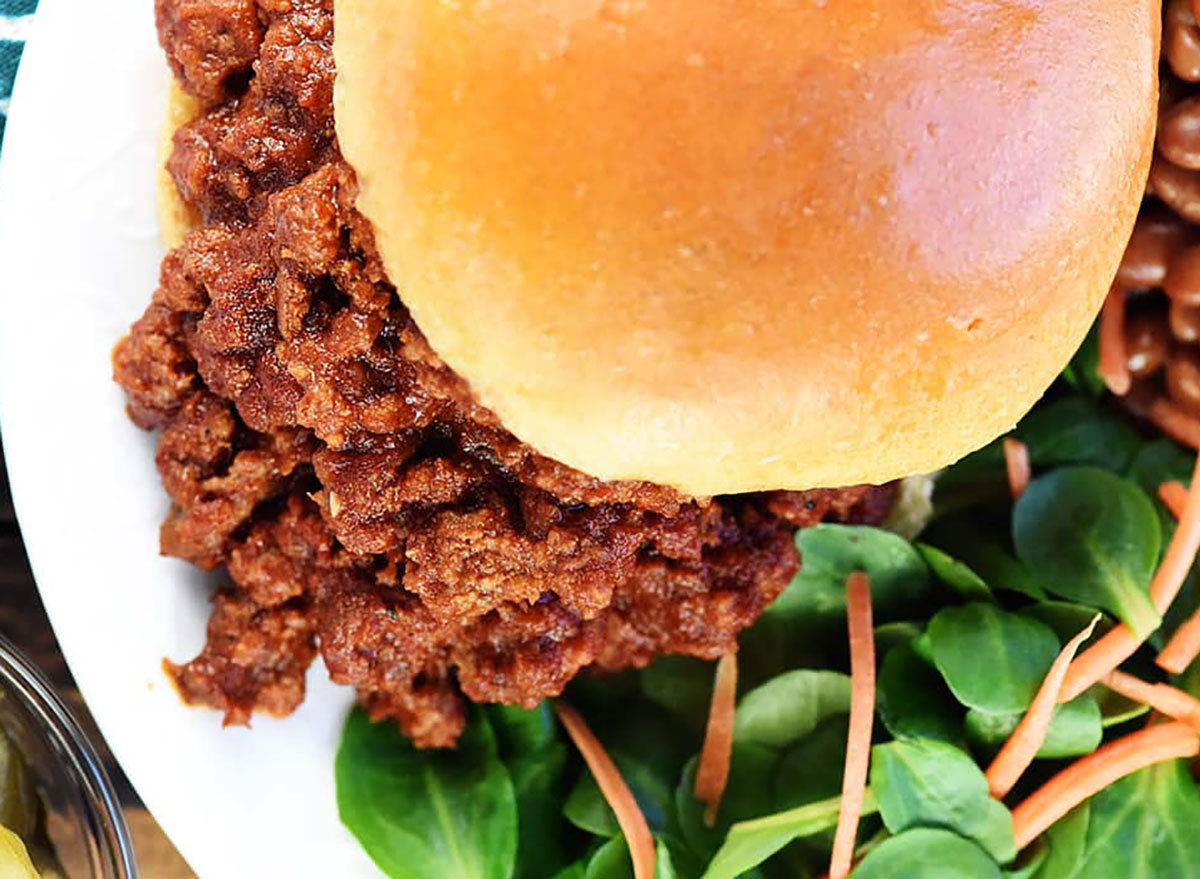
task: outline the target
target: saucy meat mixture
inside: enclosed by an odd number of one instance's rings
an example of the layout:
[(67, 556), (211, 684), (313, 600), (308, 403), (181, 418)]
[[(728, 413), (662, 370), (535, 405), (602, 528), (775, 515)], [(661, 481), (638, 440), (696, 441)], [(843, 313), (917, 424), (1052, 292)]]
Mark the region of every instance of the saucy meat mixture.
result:
[(356, 179), (338, 152), (332, 117), (332, 0), (156, 0), (160, 38), (180, 84), (201, 103), (200, 116), (177, 131), (167, 169), (202, 222), (164, 261), (152, 302), (114, 353), (115, 372), (137, 425), (162, 429), (156, 461), (173, 506), (162, 528), (162, 550), (208, 569), (225, 566), (231, 582), (216, 595), (205, 647), (197, 658), (168, 668), (185, 700), (223, 710), (226, 724), (246, 724), (254, 711), (285, 715), (303, 701), (305, 672), (319, 651), (333, 680), (353, 686), (374, 718), (393, 718), (419, 746), (451, 745), (465, 724), (464, 698), (532, 705), (559, 692), (581, 668), (641, 666), (661, 652), (718, 657), (784, 587), (799, 566), (792, 530), (824, 520), (878, 522), (892, 504), (891, 488), (860, 487), (702, 499), (651, 484), (599, 481), (540, 455), (509, 434), (429, 348), (379, 264), (369, 225), (355, 210)]

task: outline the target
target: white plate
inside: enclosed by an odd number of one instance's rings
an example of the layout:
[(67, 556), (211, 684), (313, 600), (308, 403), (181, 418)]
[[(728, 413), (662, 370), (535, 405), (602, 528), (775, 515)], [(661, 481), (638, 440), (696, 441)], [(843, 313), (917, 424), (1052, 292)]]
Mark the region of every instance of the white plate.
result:
[(163, 109), (167, 73), (154, 36), (151, 0), (43, 0), (17, 81), (0, 166), (0, 420), (19, 519), (39, 588), (72, 672), (110, 745), (142, 798), (191, 865), (205, 879), (354, 878), (380, 875), (337, 819), (333, 780), (334, 751), (351, 694), (329, 684), (319, 663), (309, 674), (309, 696), (300, 711), (285, 721), (256, 720), (253, 730), (222, 730), (218, 713), (183, 708), (161, 671), (162, 658), (188, 659), (203, 643), (208, 586), (187, 564), (158, 557), (157, 528), (167, 505), (153, 465), (153, 439), (127, 422), (109, 363), (111, 347), (150, 300), (161, 255), (154, 222), (154, 140)]

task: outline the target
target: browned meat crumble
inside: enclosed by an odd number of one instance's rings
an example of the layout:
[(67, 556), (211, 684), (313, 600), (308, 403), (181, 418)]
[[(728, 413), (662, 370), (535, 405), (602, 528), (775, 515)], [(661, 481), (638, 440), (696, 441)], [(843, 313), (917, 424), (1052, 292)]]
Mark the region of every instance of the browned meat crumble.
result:
[(391, 717), (422, 747), (453, 744), (465, 721), (463, 698), (530, 705), (558, 693), (581, 668), (643, 666), (660, 652), (718, 657), (784, 587), (799, 566), (791, 532), (821, 520), (879, 521), (891, 504), (892, 490), (864, 487), (696, 500), (648, 483), (605, 483), (541, 456), (509, 434), (429, 348), (382, 269), (367, 222), (355, 210), (355, 178), (338, 153), (332, 119), (332, 13), (330, 0), (156, 0), (159, 32), (172, 69), (204, 109), (176, 133), (168, 167), (179, 190), (204, 221), (164, 262), (151, 305), (114, 352), (115, 371), (136, 424), (162, 430), (156, 461), (173, 506), (162, 530), (162, 551), (209, 569), (224, 565), (231, 583), (216, 596), (206, 648), (191, 662), (168, 666), (185, 700), (223, 710), (226, 723), (245, 724), (254, 711), (285, 715), (303, 701), (305, 670), (319, 651), (334, 681), (351, 685), (375, 718)]

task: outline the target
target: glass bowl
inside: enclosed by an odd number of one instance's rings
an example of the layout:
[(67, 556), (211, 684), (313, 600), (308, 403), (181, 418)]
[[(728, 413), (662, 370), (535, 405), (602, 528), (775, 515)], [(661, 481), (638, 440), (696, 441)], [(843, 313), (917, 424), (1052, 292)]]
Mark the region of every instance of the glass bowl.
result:
[(49, 681), (7, 640), (0, 636), (0, 729), (23, 757), (44, 811), (46, 833), (66, 879), (137, 879), (138, 872), (131, 840), (116, 792), (96, 752)]

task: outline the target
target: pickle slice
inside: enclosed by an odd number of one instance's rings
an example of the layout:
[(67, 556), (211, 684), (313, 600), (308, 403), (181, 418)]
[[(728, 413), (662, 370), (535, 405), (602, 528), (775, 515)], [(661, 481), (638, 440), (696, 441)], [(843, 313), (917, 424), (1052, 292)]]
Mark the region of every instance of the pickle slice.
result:
[(0, 826), (0, 879), (40, 879), (39, 874), (32, 862), (21, 838), (11, 830), (6, 827)]
[(0, 733), (0, 824), (9, 829), (21, 838), (28, 838), (36, 831), (38, 818), (38, 804), (36, 794), (23, 756), (7, 737)]

